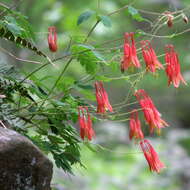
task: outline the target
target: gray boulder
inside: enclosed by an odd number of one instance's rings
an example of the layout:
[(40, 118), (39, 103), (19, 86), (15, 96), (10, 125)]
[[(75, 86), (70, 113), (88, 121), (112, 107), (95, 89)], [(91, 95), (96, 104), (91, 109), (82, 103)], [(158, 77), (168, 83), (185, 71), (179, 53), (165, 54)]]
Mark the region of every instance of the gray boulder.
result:
[(0, 128), (0, 190), (50, 190), (50, 184), (52, 176), (53, 171), (52, 170), (53, 166), (50, 160), (45, 156), (42, 153), (30, 140), (14, 131), (9, 129)]

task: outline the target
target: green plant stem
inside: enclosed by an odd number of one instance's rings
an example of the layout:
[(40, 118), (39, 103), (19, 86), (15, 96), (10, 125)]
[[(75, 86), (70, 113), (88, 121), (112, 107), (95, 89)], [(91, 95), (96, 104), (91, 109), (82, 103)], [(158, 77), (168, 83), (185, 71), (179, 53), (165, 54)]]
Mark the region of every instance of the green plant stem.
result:
[(64, 68), (59, 76), (55, 82), (49, 93), (40, 106), (39, 109), (41, 108), (50, 96), (52, 94), (58, 83), (64, 74), (71, 62), (72, 62), (73, 58), (74, 57), (71, 57), (66, 64)]
[(88, 33), (86, 37), (83, 42), (84, 43), (86, 43), (88, 40), (90, 36), (96, 27), (100, 22), (100, 20), (97, 20), (96, 22)]
[(87, 49), (89, 50), (84, 50), (80, 52), (72, 54), (61, 56), (63, 57), (59, 57), (55, 59), (50, 62), (50, 61), (47, 62), (41, 66), (35, 69), (30, 73), (22, 80), (19, 82), (22, 83), (31, 76), (35, 73), (42, 69), (46, 66), (51, 64), (52, 62), (56, 62), (63, 59), (68, 57), (77, 55), (87, 52), (91, 51), (91, 49)]
[(37, 72), (46, 66), (50, 64), (48, 61), (47, 63), (46, 63), (41, 66), (37, 68), (27, 75), (24, 79), (19, 82), (22, 83), (31, 76), (35, 73)]

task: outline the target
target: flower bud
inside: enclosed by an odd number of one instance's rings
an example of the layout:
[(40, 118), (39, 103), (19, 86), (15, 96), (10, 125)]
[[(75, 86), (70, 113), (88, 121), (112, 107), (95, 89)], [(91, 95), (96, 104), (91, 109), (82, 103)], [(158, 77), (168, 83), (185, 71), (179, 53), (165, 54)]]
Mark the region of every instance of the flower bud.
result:
[(183, 13), (182, 15), (183, 21), (187, 24), (188, 24), (188, 20), (189, 21), (187, 16)]
[(169, 13), (167, 20), (168, 18), (167, 23), (168, 27), (170, 27), (170, 29), (173, 25), (173, 17), (174, 19), (173, 15), (170, 15)]
[(50, 51), (55, 52), (57, 51), (57, 39), (56, 28), (53, 26), (52, 26), (48, 28), (48, 43)]

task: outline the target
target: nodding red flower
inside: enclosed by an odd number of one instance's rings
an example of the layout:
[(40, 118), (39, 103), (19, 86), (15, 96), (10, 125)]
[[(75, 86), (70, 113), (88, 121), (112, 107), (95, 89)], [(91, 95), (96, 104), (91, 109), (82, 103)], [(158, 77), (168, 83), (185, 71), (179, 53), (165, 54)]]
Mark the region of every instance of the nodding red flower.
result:
[(160, 129), (163, 128), (168, 125), (165, 121), (161, 119), (161, 115), (156, 108), (153, 102), (146, 92), (142, 89), (140, 89), (133, 95), (135, 95), (138, 101), (141, 106), (142, 110), (144, 114), (145, 119), (147, 123), (150, 127), (150, 133), (154, 133), (153, 132), (156, 127), (159, 134), (160, 133)]
[(187, 84), (183, 77), (182, 77), (180, 69), (180, 65), (179, 61), (178, 54), (175, 52), (174, 47), (173, 45), (166, 45), (165, 50), (165, 56), (166, 68), (165, 70), (168, 77), (168, 85), (172, 84), (173, 82), (174, 87), (177, 88), (179, 87), (180, 83), (181, 80), (185, 85)]
[(57, 39), (56, 28), (53, 26), (52, 26), (48, 28), (48, 43), (50, 51), (55, 52), (57, 51)]
[(167, 19), (167, 24), (169, 28), (170, 26), (170, 29), (173, 25), (173, 21), (174, 17), (171, 12), (167, 11), (166, 10), (165, 15)]
[(149, 71), (154, 72), (152, 73), (156, 72), (156, 69), (164, 69), (163, 65), (159, 62), (155, 52), (153, 48), (152, 47), (151, 43), (147, 40), (145, 41), (141, 41), (142, 54), (146, 65), (146, 70)]
[(172, 15), (168, 14), (167, 23), (168, 27), (172, 28), (171, 27), (173, 26), (173, 22), (174, 16)]
[(80, 135), (83, 140), (84, 140), (85, 137), (89, 139), (87, 140), (92, 140), (92, 137), (96, 135), (95, 134), (92, 127), (92, 123), (90, 115), (87, 107), (85, 107), (79, 106), (78, 111), (78, 117), (80, 128)]
[(158, 173), (159, 173), (161, 169), (165, 168), (165, 167), (164, 163), (161, 162), (157, 153), (154, 149), (153, 147), (148, 140), (145, 139), (140, 142), (140, 146), (148, 163), (149, 165), (150, 171), (154, 171)]
[(97, 108), (97, 113), (105, 113), (107, 109), (108, 110), (111, 112), (113, 111), (111, 104), (109, 102), (108, 96), (106, 91), (105, 90), (103, 86), (103, 84), (100, 80), (100, 82), (96, 81), (98, 82), (95, 82), (96, 95), (97, 105), (98, 103)]
[(130, 116), (130, 120), (129, 124), (130, 126), (129, 137), (131, 141), (133, 137), (134, 138), (137, 139), (135, 140), (142, 139), (144, 138), (144, 135), (141, 129), (141, 125), (140, 121), (138, 117), (138, 112), (135, 108), (131, 113)]
[(124, 48), (124, 53), (123, 58), (121, 62), (121, 71), (124, 72), (126, 70), (130, 67), (137, 67), (137, 68), (141, 67), (140, 63), (137, 56), (135, 42), (134, 37), (134, 33), (125, 33), (124, 45), (123, 50)]

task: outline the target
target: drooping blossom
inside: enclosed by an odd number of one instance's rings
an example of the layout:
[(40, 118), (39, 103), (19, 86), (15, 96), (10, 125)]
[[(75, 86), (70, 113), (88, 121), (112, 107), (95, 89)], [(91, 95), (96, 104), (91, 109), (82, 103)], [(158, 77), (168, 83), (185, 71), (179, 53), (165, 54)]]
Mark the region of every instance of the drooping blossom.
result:
[(189, 20), (187, 16), (183, 13), (182, 14), (182, 18), (185, 23), (188, 24)]
[(148, 140), (145, 139), (140, 142), (140, 146), (148, 163), (150, 170), (150, 171), (154, 171), (158, 173), (159, 173), (161, 169), (165, 168), (165, 167), (164, 163), (161, 162), (157, 153), (154, 149), (153, 147)]
[(55, 52), (57, 51), (57, 37), (56, 28), (53, 26), (52, 26), (48, 28), (48, 43), (50, 51)]
[(78, 119), (80, 127), (80, 135), (83, 140), (84, 140), (85, 137), (89, 139), (87, 140), (92, 140), (92, 137), (96, 135), (95, 134), (94, 131), (92, 127), (92, 123), (91, 119), (90, 114), (87, 107), (79, 106), (78, 111)]
[(167, 11), (165, 13), (167, 20), (167, 24), (169, 28), (170, 26), (170, 29), (173, 25), (174, 16), (173, 16), (171, 12)]
[(161, 119), (161, 115), (155, 106), (153, 102), (146, 92), (142, 89), (138, 89), (140, 90), (136, 91), (134, 95), (135, 95), (138, 101), (141, 106), (142, 110), (144, 114), (145, 119), (147, 123), (150, 127), (150, 133), (153, 133), (154, 129), (156, 128), (158, 132), (159, 133), (160, 133), (160, 129), (163, 128), (168, 125), (165, 121)]
[(172, 15), (168, 14), (167, 23), (168, 27), (172, 28), (171, 27), (173, 26), (173, 22), (174, 16)]
[(153, 48), (152, 47), (151, 43), (147, 40), (145, 41), (141, 41), (142, 54), (146, 65), (146, 70), (154, 73), (156, 72), (156, 69), (164, 69), (163, 65), (159, 62), (155, 52)]
[(124, 53), (123, 58), (121, 62), (121, 71), (123, 72), (129, 68), (130, 67), (134, 67), (138, 68), (141, 67), (140, 63), (137, 56), (135, 42), (134, 37), (134, 33), (130, 32), (132, 33), (125, 33), (124, 40), (124, 48), (123, 46)]
[(130, 116), (130, 120), (129, 124), (130, 128), (129, 135), (130, 140), (132, 140), (132, 138), (137, 139), (135, 140), (142, 139), (144, 138), (144, 135), (141, 129), (141, 125), (140, 121), (138, 117), (138, 112), (135, 108), (131, 113)]
[(181, 76), (180, 65), (178, 55), (175, 51), (173, 45), (167, 45), (165, 48), (165, 55), (166, 69), (165, 69), (168, 79), (168, 85), (172, 84), (173, 82), (174, 87), (177, 88), (179, 87), (180, 83), (180, 81), (186, 85), (187, 84), (182, 75)]
[(109, 102), (108, 96), (106, 91), (105, 90), (103, 86), (103, 83), (101, 81), (97, 82), (99, 81), (95, 82), (96, 95), (97, 105), (98, 103), (97, 108), (97, 113), (105, 113), (108, 109), (111, 113), (113, 110), (111, 104)]

